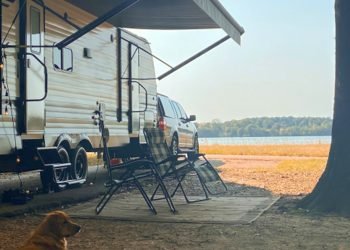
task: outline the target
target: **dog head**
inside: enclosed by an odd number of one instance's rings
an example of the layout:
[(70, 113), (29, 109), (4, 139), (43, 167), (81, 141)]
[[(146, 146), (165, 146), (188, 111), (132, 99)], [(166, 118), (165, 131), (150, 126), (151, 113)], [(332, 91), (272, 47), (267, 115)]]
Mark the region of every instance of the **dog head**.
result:
[(74, 235), (80, 231), (81, 227), (77, 224), (73, 222), (65, 212), (61, 211), (55, 211), (47, 214), (46, 218), (42, 224), (43, 228), (46, 232), (49, 232), (56, 235), (61, 238), (69, 237)]

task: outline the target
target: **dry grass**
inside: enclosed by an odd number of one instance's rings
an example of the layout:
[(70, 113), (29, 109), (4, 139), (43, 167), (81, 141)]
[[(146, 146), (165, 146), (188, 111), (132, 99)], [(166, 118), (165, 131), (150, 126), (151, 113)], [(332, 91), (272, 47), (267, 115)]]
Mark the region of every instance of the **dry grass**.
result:
[(280, 173), (287, 172), (293, 172), (297, 173), (304, 172), (302, 173), (315, 172), (321, 172), (323, 171), (326, 164), (327, 159), (326, 158), (322, 159), (318, 159), (312, 158), (310, 159), (301, 159), (285, 160), (278, 164), (275, 170)]
[(328, 144), (308, 144), (306, 145), (203, 145), (199, 148), (201, 152), (207, 154), (230, 155), (255, 155), (278, 156), (292, 156), (323, 157), (328, 157), (330, 145)]
[(263, 164), (257, 160), (247, 163), (241, 165), (239, 161), (231, 160), (224, 160), (225, 164), (219, 168), (221, 171), (221, 175), (225, 181), (264, 189), (278, 195), (294, 195), (307, 194), (311, 192), (319, 179), (324, 170), (327, 159), (325, 158), (317, 158), (317, 159), (310, 157), (310, 159), (305, 158), (301, 159), (296, 158), (285, 160), (273, 160), (273, 156), (271, 161), (267, 162), (264, 159)]
[(97, 153), (87, 153), (88, 158), (88, 162), (89, 166), (92, 166), (99, 165), (103, 164), (103, 160), (102, 159), (98, 159), (97, 157)]
[[(220, 167), (222, 177), (227, 181), (261, 188), (268, 190), (275, 194), (284, 195), (293, 195), (306, 194), (312, 191), (314, 187), (325, 168), (330, 146), (329, 144), (312, 144), (308, 145), (223, 145), (201, 146), (201, 152), (214, 155), (232, 155), (228, 158), (223, 158), (225, 163), (224, 165)], [(255, 157), (245, 158), (240, 156), (257, 156)], [(283, 156), (288, 156), (288, 158), (283, 158)]]

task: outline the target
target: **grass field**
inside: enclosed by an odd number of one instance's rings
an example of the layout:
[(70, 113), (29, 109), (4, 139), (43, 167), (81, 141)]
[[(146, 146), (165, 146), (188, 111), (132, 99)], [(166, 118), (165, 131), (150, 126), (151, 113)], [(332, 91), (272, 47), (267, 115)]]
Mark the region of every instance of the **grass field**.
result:
[(308, 144), (304, 145), (208, 145), (204, 145), (200, 146), (200, 152), (207, 154), (230, 155), (253, 155), (276, 156), (292, 156), (323, 157), (327, 157), (329, 152), (330, 144)]
[[(314, 187), (325, 168), (329, 151), (330, 145), (326, 144), (314, 144), (310, 145), (224, 145), (201, 146), (200, 151), (209, 155), (217, 155), (213, 157), (220, 159), (220, 155), (229, 155), (233, 157), (226, 158), (222, 158), (225, 164), (219, 168), (225, 181), (262, 188), (270, 191), (275, 194), (282, 195), (293, 195), (306, 194), (312, 191)], [(249, 158), (242, 158), (236, 156), (257, 156)]]

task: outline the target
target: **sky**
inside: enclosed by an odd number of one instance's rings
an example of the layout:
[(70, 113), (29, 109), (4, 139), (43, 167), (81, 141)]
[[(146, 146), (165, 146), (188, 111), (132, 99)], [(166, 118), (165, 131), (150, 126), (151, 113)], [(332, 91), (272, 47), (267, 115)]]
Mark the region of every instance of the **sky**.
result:
[[(158, 82), (158, 92), (166, 95), (180, 102), (184, 107), (188, 114), (195, 114), (199, 122), (211, 121), (215, 119), (223, 121), (253, 117), (293, 116), (298, 117), (310, 116), (315, 117), (333, 117), (335, 61), (335, 37), (334, 0), (219, 0), (235, 19), (245, 30), (240, 47), (232, 40), (227, 41), (198, 59), (164, 79)], [(134, 30), (134, 32), (144, 37), (150, 42), (153, 53), (174, 66), (223, 37), (225, 33), (220, 30), (155, 31), (145, 30)], [(157, 76), (168, 70), (164, 66), (156, 64)]]

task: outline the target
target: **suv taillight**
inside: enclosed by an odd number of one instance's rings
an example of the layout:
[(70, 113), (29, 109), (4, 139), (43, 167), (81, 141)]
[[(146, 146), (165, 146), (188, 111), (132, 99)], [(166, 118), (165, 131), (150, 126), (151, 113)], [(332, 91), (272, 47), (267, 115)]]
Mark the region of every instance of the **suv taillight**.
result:
[(164, 132), (166, 125), (166, 123), (163, 117), (160, 117), (158, 121), (158, 125), (159, 129), (163, 130)]

